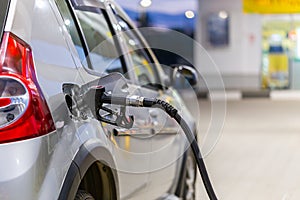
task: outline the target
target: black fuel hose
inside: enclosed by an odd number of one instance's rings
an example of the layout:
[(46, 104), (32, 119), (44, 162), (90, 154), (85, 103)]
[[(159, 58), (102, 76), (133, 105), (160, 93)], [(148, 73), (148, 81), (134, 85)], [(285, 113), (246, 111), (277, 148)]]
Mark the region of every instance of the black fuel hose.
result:
[(210, 199), (211, 200), (217, 200), (217, 197), (215, 193), (212, 185), (201, 153), (197, 142), (192, 131), (184, 119), (178, 113), (177, 109), (168, 103), (162, 100), (151, 98), (146, 98), (139, 96), (116, 97), (103, 93), (100, 99), (101, 103), (107, 103), (111, 104), (127, 106), (142, 107), (154, 107), (159, 108), (165, 111), (170, 117), (174, 118), (181, 127), (185, 134), (191, 146), (192, 151), (196, 161), (199, 171), (207, 193)]
[(217, 197), (215, 193), (208, 174), (202, 155), (195, 137), (193, 133), (185, 120), (179, 115), (177, 110), (173, 106), (166, 102), (158, 99), (153, 99), (145, 98), (143, 101), (143, 106), (146, 107), (156, 107), (161, 109), (165, 111), (170, 117), (174, 118), (176, 122), (180, 125), (186, 136), (188, 140), (191, 145), (191, 148), (193, 153), (203, 182), (207, 193), (210, 199), (211, 200), (217, 200)]

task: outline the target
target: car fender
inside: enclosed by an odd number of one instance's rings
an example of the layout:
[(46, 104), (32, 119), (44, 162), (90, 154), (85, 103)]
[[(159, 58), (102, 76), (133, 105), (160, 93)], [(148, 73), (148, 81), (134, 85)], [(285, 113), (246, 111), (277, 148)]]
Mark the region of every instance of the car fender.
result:
[(92, 164), (96, 162), (99, 162), (106, 165), (112, 169), (112, 172), (116, 189), (116, 195), (119, 199), (119, 186), (118, 175), (117, 175), (115, 162), (111, 153), (106, 147), (101, 144), (98, 139), (90, 139), (83, 144), (79, 149), (74, 158), (70, 166), (62, 185), (61, 191), (58, 198), (60, 200), (70, 199), (74, 200), (77, 190), (84, 175)]

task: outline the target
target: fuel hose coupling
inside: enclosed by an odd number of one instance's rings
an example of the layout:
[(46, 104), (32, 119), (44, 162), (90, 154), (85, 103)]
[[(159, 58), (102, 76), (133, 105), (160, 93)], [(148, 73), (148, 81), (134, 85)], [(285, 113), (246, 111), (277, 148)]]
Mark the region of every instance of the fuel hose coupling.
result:
[(145, 98), (140, 96), (134, 95), (130, 96), (127, 96), (126, 101), (126, 105), (132, 106), (135, 107), (143, 107), (144, 99)]

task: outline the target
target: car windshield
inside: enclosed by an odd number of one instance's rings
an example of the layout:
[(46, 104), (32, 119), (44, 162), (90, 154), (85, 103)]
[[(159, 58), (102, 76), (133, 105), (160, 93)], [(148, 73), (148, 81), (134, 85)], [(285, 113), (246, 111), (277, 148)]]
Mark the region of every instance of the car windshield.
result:
[(6, 17), (10, 0), (1, 0), (0, 3), (0, 41), (2, 38), (2, 36), (4, 28)]

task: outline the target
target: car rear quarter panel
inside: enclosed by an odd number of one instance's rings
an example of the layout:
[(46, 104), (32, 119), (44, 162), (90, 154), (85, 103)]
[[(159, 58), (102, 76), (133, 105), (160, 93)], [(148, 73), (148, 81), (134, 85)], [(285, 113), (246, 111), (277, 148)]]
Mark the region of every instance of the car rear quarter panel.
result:
[(82, 84), (82, 80), (77, 70), (69, 47), (65, 39), (66, 29), (59, 21), (55, 12), (55, 6), (53, 1), (41, 0), (12, 0), (10, 6), (5, 31), (11, 31), (31, 46), (33, 52), (34, 62), (37, 78), (49, 107), (56, 126), (56, 131), (44, 136), (28, 140), (0, 145), (0, 199), (57, 199), (65, 177), (72, 160), (81, 145), (92, 137), (98, 133), (91, 133), (87, 136), (87, 127), (81, 124), (76, 124), (69, 116), (62, 92), (62, 85), (64, 82)]

